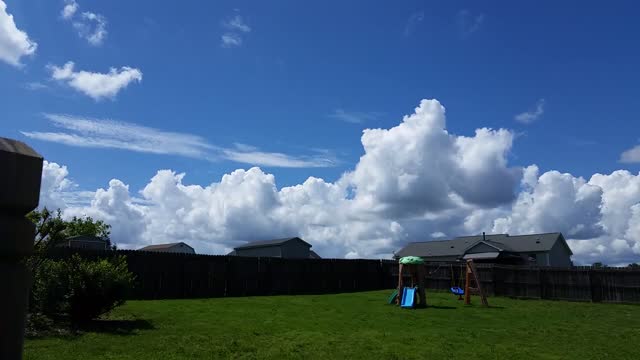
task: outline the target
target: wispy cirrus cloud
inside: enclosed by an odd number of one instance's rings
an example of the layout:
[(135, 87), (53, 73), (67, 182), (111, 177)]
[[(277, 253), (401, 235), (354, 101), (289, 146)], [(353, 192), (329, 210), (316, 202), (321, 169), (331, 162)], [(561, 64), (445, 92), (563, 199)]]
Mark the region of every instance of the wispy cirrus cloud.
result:
[(202, 138), (195, 135), (173, 132), (169, 132), (125, 122), (109, 120), (104, 120), (61, 114), (43, 114), (54, 126), (66, 130), (62, 132), (22, 132), (25, 136), (36, 139), (60, 143), (72, 146), (102, 148), (111, 148), (158, 154), (172, 154), (190, 157), (201, 157), (214, 148)]
[(242, 44), (242, 38), (239, 34), (233, 33), (224, 33), (221, 37), (221, 45), (224, 47), (234, 47), (241, 46)]
[(354, 123), (362, 123), (368, 121), (377, 120), (384, 114), (379, 112), (369, 112), (349, 111), (339, 108), (334, 110), (329, 116), (331, 118), (340, 120), (345, 122)]
[(534, 109), (516, 115), (514, 118), (517, 121), (524, 124), (528, 124), (535, 121), (543, 115), (544, 111), (545, 99), (539, 99)]
[(310, 156), (294, 157), (283, 153), (271, 152), (263, 152), (256, 148), (254, 150), (239, 148), (233, 149), (223, 149), (224, 158), (241, 163), (275, 167), (302, 168), (332, 167), (336, 165), (336, 159), (326, 155), (321, 156), (315, 155)]
[(285, 167), (298, 168), (335, 166), (336, 160), (330, 154), (324, 153), (305, 156), (294, 156), (276, 152), (266, 152), (248, 145), (238, 144), (229, 148), (213, 145), (201, 136), (186, 133), (170, 132), (126, 122), (91, 118), (62, 114), (43, 114), (54, 126), (62, 131), (22, 131), (23, 135), (33, 139), (58, 143), (70, 146), (93, 148), (104, 148), (125, 150), (145, 153), (175, 155), (211, 161), (226, 160), (247, 164), (271, 167)]
[(420, 22), (421, 23), (424, 19), (424, 11), (418, 11), (411, 14), (406, 23), (405, 26), (403, 33), (404, 36), (407, 37), (413, 33)]
[(243, 19), (240, 15), (236, 15), (222, 22), (222, 27), (228, 30), (221, 35), (221, 47), (237, 47), (242, 45), (243, 41), (242, 34), (251, 32), (251, 28)]
[(142, 81), (142, 73), (139, 69), (125, 66), (118, 69), (111, 67), (108, 73), (91, 72), (82, 70), (78, 72), (74, 70), (75, 66), (74, 62), (69, 61), (61, 67), (53, 65), (47, 66), (51, 73), (51, 79), (65, 83), (76, 90), (81, 92), (97, 101), (105, 98), (109, 98), (113, 99), (119, 92), (133, 82), (138, 82)]
[(25, 89), (34, 91), (46, 89), (49, 87), (47, 85), (40, 82), (30, 82), (23, 84), (23, 86)]
[(457, 22), (461, 37), (467, 37), (479, 30), (483, 23), (485, 19), (485, 15), (482, 13), (475, 14), (470, 11), (466, 9), (460, 10), (457, 15)]
[(229, 30), (243, 32), (249, 32), (251, 31), (251, 27), (244, 22), (243, 18), (239, 15), (237, 15), (223, 22), (223, 26), (229, 29)]

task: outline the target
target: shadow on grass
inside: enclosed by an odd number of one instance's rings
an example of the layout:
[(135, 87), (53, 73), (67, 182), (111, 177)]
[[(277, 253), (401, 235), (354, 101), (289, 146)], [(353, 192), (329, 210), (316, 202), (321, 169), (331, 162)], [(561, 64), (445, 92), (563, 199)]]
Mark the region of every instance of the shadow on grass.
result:
[(147, 320), (139, 319), (133, 319), (131, 320), (93, 320), (83, 325), (79, 326), (79, 330), (86, 332), (86, 331), (119, 335), (128, 335), (137, 330), (150, 330), (155, 329), (153, 323)]

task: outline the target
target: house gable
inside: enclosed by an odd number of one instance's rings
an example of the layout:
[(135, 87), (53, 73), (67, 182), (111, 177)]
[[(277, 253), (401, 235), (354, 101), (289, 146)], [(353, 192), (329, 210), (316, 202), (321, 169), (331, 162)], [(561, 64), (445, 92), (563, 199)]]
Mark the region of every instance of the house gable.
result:
[(503, 250), (503, 249), (493, 244), (488, 243), (483, 241), (481, 241), (477, 243), (468, 248), (464, 253), (467, 254), (488, 253), (499, 252)]

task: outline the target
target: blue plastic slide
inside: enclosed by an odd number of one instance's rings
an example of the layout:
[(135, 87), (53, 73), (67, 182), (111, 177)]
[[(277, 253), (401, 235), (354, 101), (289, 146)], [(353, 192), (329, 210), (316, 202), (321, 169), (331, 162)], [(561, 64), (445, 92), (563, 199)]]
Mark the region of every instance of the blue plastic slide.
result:
[(416, 288), (404, 287), (403, 291), (401, 307), (404, 308), (413, 308), (414, 306), (414, 301)]

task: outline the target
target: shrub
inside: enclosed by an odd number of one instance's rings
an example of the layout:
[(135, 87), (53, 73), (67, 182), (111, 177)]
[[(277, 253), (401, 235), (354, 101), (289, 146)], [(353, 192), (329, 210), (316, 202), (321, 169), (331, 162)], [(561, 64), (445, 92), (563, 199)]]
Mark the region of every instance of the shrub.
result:
[(70, 285), (71, 293), (69, 297), (69, 314), (73, 322), (80, 322), (96, 318), (103, 314), (108, 313), (116, 307), (123, 304), (133, 284), (133, 275), (128, 271), (125, 257), (121, 256), (115, 257), (111, 261), (104, 259), (96, 261), (82, 261), (78, 255), (74, 255), (71, 260), (70, 272)]
[(128, 293), (133, 285), (133, 275), (128, 271), (125, 257), (120, 256), (109, 259), (104, 259), (92, 261), (84, 259), (76, 254), (65, 260), (45, 260), (35, 274), (34, 284), (32, 292), (32, 301), (31, 312), (40, 313), (53, 318), (67, 315), (73, 323), (78, 324), (98, 317), (109, 312), (118, 306), (124, 303)]
[(35, 314), (42, 314), (51, 317), (68, 313), (69, 307), (68, 298), (70, 293), (69, 272), (67, 269), (67, 261), (56, 261), (45, 258), (41, 263), (34, 275), (34, 281), (31, 292), (31, 297), (29, 303), (30, 313)]

